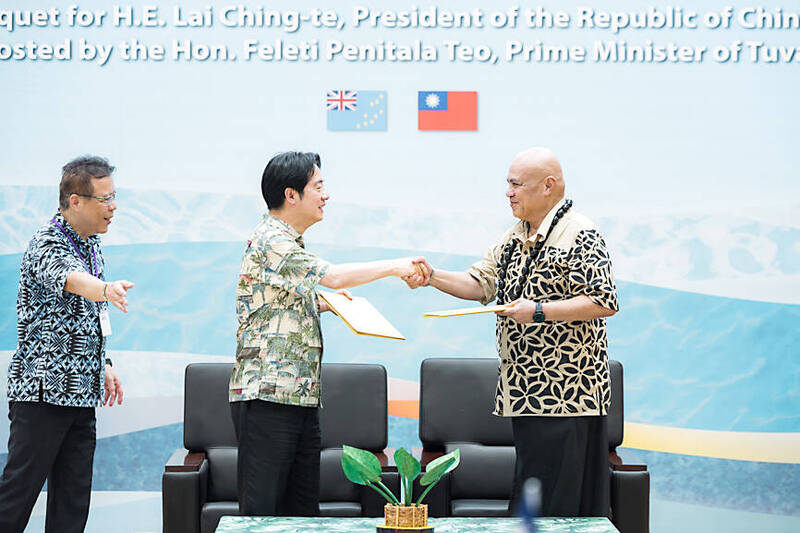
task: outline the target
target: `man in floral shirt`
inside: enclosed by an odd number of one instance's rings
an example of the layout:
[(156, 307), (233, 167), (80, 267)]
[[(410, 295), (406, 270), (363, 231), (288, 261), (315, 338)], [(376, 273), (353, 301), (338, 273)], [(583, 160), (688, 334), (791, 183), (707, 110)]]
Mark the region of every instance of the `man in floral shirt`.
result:
[(122, 387), (105, 353), (105, 337), (111, 333), (107, 301), (127, 313), (127, 292), (134, 284), (124, 280), (106, 283), (98, 233), (106, 233), (116, 210), (114, 185), (111, 175), (114, 169), (104, 158), (81, 157), (63, 166), (59, 198), (59, 210), (33, 237), (22, 259), (17, 304), (18, 326), (18, 344), (8, 368), (8, 389), (10, 429), (8, 458), (0, 482), (0, 531), (4, 533), (22, 533), (46, 478), (48, 483), (46, 532), (82, 532), (88, 516), (95, 442), (95, 407), (104, 403), (122, 403)]
[(244, 515), (279, 515), (312, 516), (319, 513), (319, 458), (321, 443), (318, 414), (322, 352), (320, 313), (329, 309), (316, 295), (317, 284), (334, 289), (352, 287), (392, 275), (420, 282), (426, 278), (423, 267), (414, 266), (412, 258), (361, 263), (330, 264), (305, 249), (302, 234), (312, 225), (322, 220), (324, 207), (329, 197), (324, 187), (319, 156), (313, 153), (287, 152), (273, 157), (265, 168), (261, 181), (262, 193), (269, 210), (248, 241), (243, 257), (236, 293), (236, 308), (238, 321), (236, 362), (231, 376), (229, 396), (239, 447), (237, 479), (240, 512)]

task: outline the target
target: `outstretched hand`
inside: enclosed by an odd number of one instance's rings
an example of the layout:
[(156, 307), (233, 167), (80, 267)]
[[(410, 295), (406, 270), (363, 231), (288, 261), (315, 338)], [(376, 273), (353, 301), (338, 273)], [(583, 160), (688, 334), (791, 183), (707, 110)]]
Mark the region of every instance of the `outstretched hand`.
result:
[(106, 300), (122, 311), (127, 313), (128, 309), (127, 291), (134, 287), (134, 283), (126, 280), (117, 280), (119, 281), (108, 282), (105, 287), (105, 296)]

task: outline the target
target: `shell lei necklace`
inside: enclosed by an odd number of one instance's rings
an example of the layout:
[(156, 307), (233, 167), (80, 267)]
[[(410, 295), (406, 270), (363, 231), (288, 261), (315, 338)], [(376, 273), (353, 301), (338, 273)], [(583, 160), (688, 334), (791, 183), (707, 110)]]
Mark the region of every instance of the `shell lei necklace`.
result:
[[(509, 263), (517, 247), (516, 240), (511, 240), (506, 246), (503, 253), (502, 260), (498, 270), (498, 288), (496, 300), (496, 304), (500, 305), (517, 300), (521, 295), (525, 283), (528, 279), (528, 274), (531, 273), (531, 267), (533, 263), (538, 257), (545, 243), (560, 220), (573, 205), (573, 201), (568, 199), (564, 203), (558, 210), (554, 216), (546, 235), (544, 239), (537, 241), (532, 252), (528, 256), (521, 270), (521, 275), (511, 291), (511, 280), (507, 278), (507, 272)], [(507, 288), (509, 292), (506, 294)]]

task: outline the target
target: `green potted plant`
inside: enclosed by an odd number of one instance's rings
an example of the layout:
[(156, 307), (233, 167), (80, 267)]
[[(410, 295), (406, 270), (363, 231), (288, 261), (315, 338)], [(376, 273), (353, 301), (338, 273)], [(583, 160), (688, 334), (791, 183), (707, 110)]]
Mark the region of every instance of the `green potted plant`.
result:
[(381, 465), (376, 456), (368, 451), (343, 445), (342, 464), (343, 472), (350, 481), (373, 489), (388, 501), (384, 508), (385, 524), (377, 527), (378, 531), (384, 533), (389, 530), (432, 532), (433, 528), (427, 526), (427, 504), (420, 503), (427, 494), (445, 474), (456, 468), (460, 461), (460, 451), (457, 449), (430, 462), (420, 480), (420, 485), (425, 488), (415, 502), (413, 499), (413, 483), (421, 471), (421, 463), (403, 448), (396, 450), (394, 457), (400, 478), (401, 496), (399, 500), (381, 481)]

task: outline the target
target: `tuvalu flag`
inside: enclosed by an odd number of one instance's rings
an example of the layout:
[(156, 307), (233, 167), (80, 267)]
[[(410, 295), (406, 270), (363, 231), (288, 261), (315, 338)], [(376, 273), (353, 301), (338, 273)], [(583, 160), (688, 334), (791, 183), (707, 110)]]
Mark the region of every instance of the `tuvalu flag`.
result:
[(326, 93), (327, 123), (327, 130), (332, 131), (387, 131), (387, 91), (379, 91), (331, 90)]
[(425, 131), (437, 130), (442, 131), (477, 131), (477, 92), (473, 91), (418, 91), (418, 130)]

